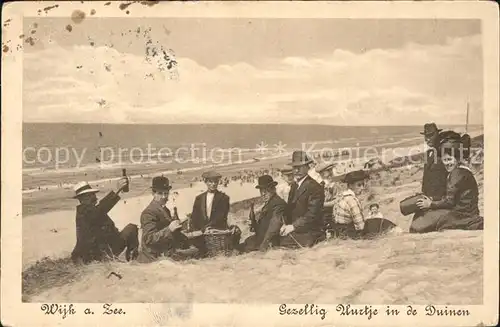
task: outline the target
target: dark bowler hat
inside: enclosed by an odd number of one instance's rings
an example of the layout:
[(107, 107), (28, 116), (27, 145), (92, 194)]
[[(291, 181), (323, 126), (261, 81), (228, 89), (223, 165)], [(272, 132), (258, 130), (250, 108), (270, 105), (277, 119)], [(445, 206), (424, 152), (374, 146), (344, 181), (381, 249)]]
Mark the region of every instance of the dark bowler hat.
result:
[(443, 131), (441, 130), (443, 129), (438, 129), (436, 124), (432, 122), (433, 123), (428, 123), (424, 125), (424, 131), (419, 134), (425, 135), (429, 135)]
[(258, 178), (258, 185), (255, 187), (258, 189), (263, 189), (267, 188), (271, 186), (276, 186), (278, 183), (275, 181), (273, 179), (270, 175), (263, 175)]
[(314, 161), (307, 156), (306, 152), (302, 151), (294, 151), (292, 155), (292, 159), (291, 163), (288, 164), (293, 167), (306, 165), (311, 163)]
[(214, 171), (207, 171), (202, 174), (202, 178), (205, 180), (217, 180), (222, 178), (222, 175)]
[(156, 176), (158, 177), (154, 177), (152, 181), (152, 187), (151, 187), (153, 191), (168, 191), (173, 187), (169, 185), (169, 180), (167, 177), (161, 176)]
[(368, 178), (368, 174), (363, 170), (356, 170), (358, 171), (353, 171), (346, 174), (343, 180), (344, 182), (348, 184), (364, 180)]

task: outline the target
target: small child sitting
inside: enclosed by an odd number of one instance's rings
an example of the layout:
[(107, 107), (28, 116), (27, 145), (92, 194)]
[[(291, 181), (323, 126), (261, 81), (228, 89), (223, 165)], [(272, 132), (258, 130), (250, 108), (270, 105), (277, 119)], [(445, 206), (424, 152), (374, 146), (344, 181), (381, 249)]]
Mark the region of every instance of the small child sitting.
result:
[(376, 203), (374, 203), (369, 206), (369, 214), (367, 218), (368, 219), (379, 218), (383, 219), (384, 218), (382, 213), (379, 210), (379, 205)]

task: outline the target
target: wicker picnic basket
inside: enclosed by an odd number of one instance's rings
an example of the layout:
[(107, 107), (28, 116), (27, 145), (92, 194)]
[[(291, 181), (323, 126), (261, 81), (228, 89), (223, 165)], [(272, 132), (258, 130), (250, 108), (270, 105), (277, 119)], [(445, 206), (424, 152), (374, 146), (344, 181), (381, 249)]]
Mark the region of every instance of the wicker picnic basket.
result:
[(207, 250), (207, 255), (210, 256), (225, 255), (227, 256), (231, 254), (234, 248), (232, 240), (232, 231), (228, 230), (207, 229), (204, 233), (205, 243)]

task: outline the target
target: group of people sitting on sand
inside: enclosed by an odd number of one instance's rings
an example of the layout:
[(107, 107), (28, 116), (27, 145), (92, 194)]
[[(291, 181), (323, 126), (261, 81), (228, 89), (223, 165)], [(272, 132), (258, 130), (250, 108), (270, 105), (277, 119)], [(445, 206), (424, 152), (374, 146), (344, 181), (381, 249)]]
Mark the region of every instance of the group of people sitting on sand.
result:
[[(75, 186), (75, 197), (80, 202), (76, 210), (77, 243), (71, 255), (74, 262), (86, 263), (119, 256), (124, 250), (127, 261), (136, 259), (140, 263), (152, 262), (164, 256), (172, 257), (179, 252), (192, 250), (192, 257), (200, 258), (208, 256), (207, 245), (203, 236), (210, 230), (219, 230), (229, 232), (232, 248), (239, 253), (268, 250), (275, 247), (296, 248), (310, 247), (328, 238), (349, 238), (358, 239), (384, 233), (397, 227), (394, 223), (382, 216), (376, 203), (369, 205), (369, 212), (366, 216), (359, 197), (365, 189), (369, 173), (363, 169), (347, 173), (340, 184), (335, 181), (331, 163), (327, 162), (314, 165), (315, 179), (311, 175), (313, 162), (304, 151), (294, 151), (288, 167), (280, 170), (284, 183), (280, 184), (269, 174), (259, 175), (256, 187), (261, 195), (260, 208), (251, 207), (249, 221), (252, 234), (241, 243), (241, 229), (237, 226), (228, 224), (230, 197), (218, 189), (222, 176), (218, 172), (210, 171), (203, 173), (202, 178), (208, 190), (196, 196), (186, 229), (175, 210), (173, 215), (166, 206), (172, 188), (168, 178), (163, 176), (154, 177), (152, 181), (152, 200), (142, 213), (140, 219), (142, 234), (140, 245), (137, 225), (129, 224), (120, 232), (107, 214), (120, 199), (119, 194), (128, 187), (129, 180), (125, 177), (119, 179), (116, 191), (111, 191), (98, 203), (96, 195), (98, 191), (84, 181)], [(477, 184), (471, 171), (462, 163), (463, 159), (463, 142), (452, 133), (442, 135), (435, 124), (426, 124), (423, 134), (430, 147), (426, 154), (422, 190), (423, 195), (417, 203), (418, 208), (409, 232), (428, 232), (446, 229), (483, 229), (483, 219), (479, 216)]]

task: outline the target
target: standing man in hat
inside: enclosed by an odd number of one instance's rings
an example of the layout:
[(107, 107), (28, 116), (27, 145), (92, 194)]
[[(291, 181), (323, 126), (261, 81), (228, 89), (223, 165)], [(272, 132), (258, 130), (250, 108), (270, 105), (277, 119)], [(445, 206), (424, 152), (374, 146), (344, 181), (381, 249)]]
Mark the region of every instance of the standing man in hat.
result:
[(129, 182), (127, 177), (123, 177), (118, 180), (116, 191), (111, 191), (103, 198), (98, 202), (96, 195), (99, 189), (94, 189), (86, 182), (80, 182), (74, 187), (75, 193), (74, 198), (78, 199), (80, 203), (76, 209), (76, 234), (77, 242), (71, 254), (72, 262), (85, 264), (93, 261), (102, 261), (109, 257), (119, 256), (126, 248), (126, 259), (129, 261), (137, 257), (139, 244), (137, 224), (128, 224), (120, 233), (114, 223), (108, 215), (109, 211), (117, 204), (120, 199), (119, 193), (128, 187)]
[(278, 196), (282, 198), (284, 201), (288, 201), (288, 197), (292, 184), (295, 182), (292, 168), (287, 167), (280, 170), (281, 176), (284, 181), (284, 182), (278, 184), (276, 188), (276, 192)]
[(286, 202), (276, 194), (276, 186), (278, 183), (269, 175), (264, 175), (258, 178), (258, 184), (256, 187), (260, 192), (263, 203), (263, 207), (257, 214), (258, 219), (254, 222), (251, 222), (255, 234), (247, 238), (242, 245), (242, 250), (245, 252), (256, 251), (265, 251), (271, 247), (279, 245), (280, 228), (283, 223), (285, 214)]
[(142, 238), (141, 251), (138, 258), (138, 262), (143, 263), (149, 263), (154, 261), (163, 255), (172, 255), (176, 249), (187, 247), (187, 238), (182, 234), (180, 230), (182, 226), (179, 220), (173, 218), (170, 211), (166, 206), (171, 188), (167, 177), (159, 176), (152, 179), (152, 192), (153, 198), (149, 205), (144, 209), (140, 217), (142, 233)]
[[(424, 131), (420, 133), (423, 135), (428, 148), (425, 154), (424, 173), (423, 171), (422, 187), (421, 192), (432, 200), (437, 201), (443, 198), (446, 194), (447, 176), (448, 174), (441, 160), (440, 149), (440, 137), (439, 135), (442, 129), (438, 129), (436, 123), (429, 123), (424, 125)], [(412, 222), (424, 215), (425, 210), (418, 210), (414, 216)], [(414, 230), (410, 227), (410, 233)]]
[[(195, 199), (191, 216), (191, 226), (193, 231), (201, 231), (203, 232), (208, 228), (223, 230), (230, 229), (233, 231), (233, 242), (235, 246), (239, 245), (241, 235), (241, 231), (236, 225), (228, 226), (228, 217), (230, 205), (230, 198), (224, 193), (219, 191), (218, 188), (222, 176), (218, 173), (214, 171), (203, 172), (202, 177), (207, 187), (207, 191), (197, 196)], [(194, 245), (203, 253), (207, 252), (202, 238), (201, 238), (191, 240), (195, 243)]]
[(358, 170), (346, 174), (343, 180), (347, 185), (347, 190), (343, 191), (333, 209), (334, 222), (333, 229), (335, 235), (340, 237), (357, 238), (363, 236), (363, 232), (365, 225), (365, 219), (362, 206), (357, 196), (359, 196), (363, 191), (365, 187), (365, 181), (369, 176), (362, 170)]
[(297, 247), (310, 247), (317, 243), (324, 236), (323, 229), (323, 212), (324, 194), (323, 187), (308, 175), (312, 161), (304, 151), (294, 151), (292, 155), (292, 162), (288, 165), (292, 166), (296, 183), (292, 184), (288, 199), (286, 224), (282, 226), (280, 231), (281, 237), (280, 242), (280, 246), (296, 248)]

